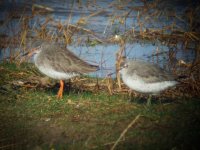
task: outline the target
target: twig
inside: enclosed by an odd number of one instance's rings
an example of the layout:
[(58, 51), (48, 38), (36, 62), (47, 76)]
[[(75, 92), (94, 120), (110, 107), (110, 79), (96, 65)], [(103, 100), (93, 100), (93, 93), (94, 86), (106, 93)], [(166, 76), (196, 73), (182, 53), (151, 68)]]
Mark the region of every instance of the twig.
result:
[(125, 128), (123, 132), (122, 132), (120, 136), (112, 147), (111, 150), (114, 150), (117, 145), (119, 142), (120, 140), (121, 142), (121, 140), (124, 136), (128, 130), (128, 129), (132, 127), (141, 116), (140, 114), (136, 116), (134, 120), (132, 120), (132, 122), (126, 127), (128, 128)]
[(120, 46), (120, 48), (116, 54), (116, 71), (117, 83), (120, 90), (121, 90), (121, 81), (120, 72), (119, 72), (122, 62), (124, 62), (123, 53), (125, 50), (125, 44), (123, 40), (122, 39)]
[[(102, 145), (102, 147), (105, 146), (111, 145), (115, 143), (115, 141), (107, 143), (106, 143)], [(98, 149), (98, 146), (94, 146), (89, 149)], [(118, 142), (121, 142), (126, 141), (123, 139)]]

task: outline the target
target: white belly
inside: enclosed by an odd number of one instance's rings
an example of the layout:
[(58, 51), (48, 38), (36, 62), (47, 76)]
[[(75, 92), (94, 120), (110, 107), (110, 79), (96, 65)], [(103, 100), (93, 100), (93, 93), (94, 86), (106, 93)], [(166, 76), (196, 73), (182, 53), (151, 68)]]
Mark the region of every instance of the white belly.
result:
[(134, 80), (133, 78), (125, 76), (122, 77), (122, 78), (125, 84), (130, 88), (136, 91), (143, 93), (159, 93), (159, 92), (164, 90), (177, 84), (177, 82), (175, 81), (166, 81), (151, 83), (146, 83), (140, 79), (139, 78)]
[(55, 79), (62, 80), (66, 80), (79, 75), (78, 73), (70, 72), (59, 72), (53, 69), (48, 63), (44, 63), (43, 65), (39, 65), (37, 62), (38, 56), (39, 54), (37, 53), (34, 57), (34, 61), (36, 66), (40, 71), (40, 72), (49, 77)]
[(79, 74), (74, 73), (70, 73), (58, 72), (54, 70), (53, 69), (48, 67), (47, 69), (47, 67), (37, 66), (40, 71), (44, 74), (50, 77), (51, 78), (61, 80), (66, 80), (79, 75)]

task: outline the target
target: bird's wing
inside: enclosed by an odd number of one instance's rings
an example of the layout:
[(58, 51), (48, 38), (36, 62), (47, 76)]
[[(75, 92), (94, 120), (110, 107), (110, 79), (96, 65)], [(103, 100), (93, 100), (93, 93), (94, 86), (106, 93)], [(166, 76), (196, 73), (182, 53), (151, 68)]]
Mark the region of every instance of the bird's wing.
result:
[(133, 66), (131, 66), (130, 73), (134, 74), (142, 78), (143, 81), (144, 79), (144, 82), (151, 83), (155, 82), (168, 81), (174, 80), (174, 77), (168, 72), (156, 65), (147, 63), (141, 63), (137, 62), (139, 63)]
[(52, 45), (54, 46), (50, 48), (53, 50), (45, 54), (45, 59), (49, 59), (47, 60), (46, 60), (52, 68), (53, 68), (57, 71), (62, 72), (70, 72), (83, 74), (96, 71), (98, 68), (98, 66), (92, 65), (84, 61), (78, 57), (73, 53), (67, 49), (65, 49), (55, 45)]

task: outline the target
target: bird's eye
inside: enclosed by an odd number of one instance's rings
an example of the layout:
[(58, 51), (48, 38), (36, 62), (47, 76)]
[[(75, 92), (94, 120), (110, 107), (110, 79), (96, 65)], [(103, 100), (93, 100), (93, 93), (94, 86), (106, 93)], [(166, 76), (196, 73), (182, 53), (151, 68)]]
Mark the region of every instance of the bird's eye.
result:
[(41, 49), (42, 46), (41, 45), (37, 47), (37, 49)]
[(126, 64), (125, 63), (124, 68), (128, 68), (128, 64)]

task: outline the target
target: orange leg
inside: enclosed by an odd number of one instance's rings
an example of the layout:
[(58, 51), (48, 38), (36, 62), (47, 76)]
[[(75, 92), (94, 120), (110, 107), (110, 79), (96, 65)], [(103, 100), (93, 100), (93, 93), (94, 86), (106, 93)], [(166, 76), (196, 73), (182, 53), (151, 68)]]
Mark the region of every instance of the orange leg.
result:
[(60, 81), (60, 86), (57, 96), (58, 99), (62, 99), (63, 93), (64, 83), (61, 79)]

